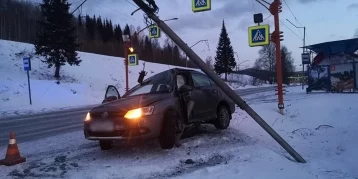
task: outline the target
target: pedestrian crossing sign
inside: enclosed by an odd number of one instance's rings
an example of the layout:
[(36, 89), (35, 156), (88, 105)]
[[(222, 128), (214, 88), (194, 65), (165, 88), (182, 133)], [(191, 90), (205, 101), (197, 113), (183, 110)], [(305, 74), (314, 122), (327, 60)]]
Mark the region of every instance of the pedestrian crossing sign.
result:
[(248, 28), (249, 34), (249, 45), (250, 47), (261, 46), (268, 45), (270, 41), (269, 32), (269, 25), (260, 25), (258, 26), (252, 26)]
[(195, 14), (195, 12), (210, 11), (211, 9), (211, 0), (192, 0), (192, 10)]
[(128, 57), (128, 65), (130, 66), (134, 66), (138, 65), (138, 59), (137, 54), (129, 54)]
[(153, 25), (149, 27), (149, 34), (150, 38), (160, 38), (161, 36), (160, 29), (157, 25)]

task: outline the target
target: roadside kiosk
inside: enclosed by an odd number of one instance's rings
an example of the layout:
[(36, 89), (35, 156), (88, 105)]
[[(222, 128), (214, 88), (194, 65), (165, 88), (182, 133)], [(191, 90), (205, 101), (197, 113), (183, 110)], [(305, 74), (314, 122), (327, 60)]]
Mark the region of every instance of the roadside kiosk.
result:
[(308, 86), (306, 89), (307, 93), (314, 91), (314, 90), (319, 91), (323, 90), (327, 92), (358, 92), (358, 38), (353, 38), (355, 39), (351, 39), (336, 41), (326, 42), (318, 44), (308, 46), (304, 47), (311, 50), (311, 55), (313, 51), (316, 55), (313, 59), (307, 70), (308, 82)]

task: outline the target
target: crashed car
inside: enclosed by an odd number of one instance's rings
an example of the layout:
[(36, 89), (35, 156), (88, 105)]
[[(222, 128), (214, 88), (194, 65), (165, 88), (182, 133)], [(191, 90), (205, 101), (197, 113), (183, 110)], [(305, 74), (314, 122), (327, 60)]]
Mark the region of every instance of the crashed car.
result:
[[(204, 74), (197, 71), (178, 68), (174, 68), (154, 75), (146, 79), (131, 89), (121, 97), (116, 87), (109, 85), (106, 91), (104, 100), (102, 104), (90, 110), (87, 114), (84, 121), (84, 135), (87, 140), (98, 140), (101, 150), (107, 150), (111, 148), (114, 140), (124, 141), (142, 139), (146, 140), (153, 139), (159, 139), (160, 146), (164, 149), (172, 149), (176, 144), (178, 135), (182, 135), (184, 130), (203, 123), (209, 123), (214, 125), (219, 129), (224, 129), (228, 128), (232, 115), (235, 111), (235, 104), (213, 81)], [(185, 99), (188, 94), (193, 105), (188, 105), (187, 99)]]

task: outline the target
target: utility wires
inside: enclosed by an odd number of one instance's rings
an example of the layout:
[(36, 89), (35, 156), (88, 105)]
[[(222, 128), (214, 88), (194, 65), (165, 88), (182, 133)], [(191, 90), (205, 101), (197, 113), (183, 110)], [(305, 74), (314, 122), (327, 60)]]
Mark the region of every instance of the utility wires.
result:
[(121, 15), (125, 17), (129, 18), (133, 20), (136, 20), (134, 18), (119, 11), (108, 6), (101, 3), (97, 0), (94, 0), (99, 4), (100, 4), (105, 7), (111, 10), (115, 11)]

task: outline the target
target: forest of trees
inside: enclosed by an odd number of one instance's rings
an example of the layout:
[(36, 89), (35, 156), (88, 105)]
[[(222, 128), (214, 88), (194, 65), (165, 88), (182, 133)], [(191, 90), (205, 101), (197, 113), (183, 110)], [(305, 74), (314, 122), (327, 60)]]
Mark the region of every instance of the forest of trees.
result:
[[(274, 43), (270, 43), (269, 45), (262, 46), (260, 50), (259, 51), (259, 58), (257, 59), (256, 60), (253, 68), (263, 70), (265, 70), (276, 73), (276, 48)], [(283, 83), (285, 84), (289, 84), (289, 79), (287, 78), (291, 75), (288, 74), (295, 71), (294, 60), (292, 56), (292, 52), (290, 52), (286, 46), (282, 45), (281, 48), (281, 56), (282, 62), (281, 60)], [(277, 80), (273, 79), (268, 82), (271, 84), (277, 82), (275, 81)], [(256, 81), (257, 79), (253, 80)]]
[[(135, 28), (133, 25), (113, 24), (111, 20), (105, 19), (95, 15), (91, 16), (87, 15), (83, 16), (78, 16), (73, 18), (73, 22), (76, 26), (77, 36), (77, 43), (81, 45), (77, 50), (79, 51), (119, 57), (124, 57), (122, 33), (125, 27), (129, 28), (131, 34), (141, 29), (140, 27)], [(22, 42), (35, 44), (36, 35), (40, 28), (39, 21), (41, 15), (39, 5), (28, 1), (0, 0), (0, 39)], [(133, 44), (140, 59), (150, 62), (180, 66), (186, 66), (185, 55), (168, 37), (162, 47), (157, 39), (152, 39), (147, 35), (140, 33), (137, 38), (133, 36)], [(195, 64), (188, 60), (187, 66), (195, 68)]]

